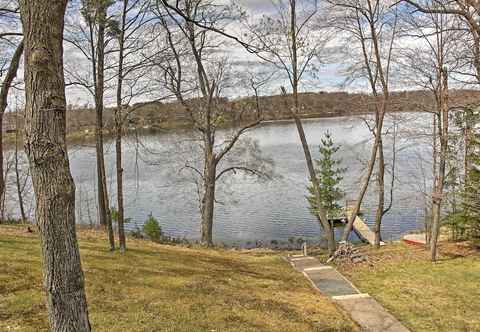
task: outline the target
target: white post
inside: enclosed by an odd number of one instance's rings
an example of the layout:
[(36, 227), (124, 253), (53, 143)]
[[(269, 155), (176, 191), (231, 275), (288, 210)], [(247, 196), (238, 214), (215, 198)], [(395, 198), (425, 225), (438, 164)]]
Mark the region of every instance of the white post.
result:
[(307, 249), (307, 242), (304, 242), (302, 246), (303, 250), (303, 254), (304, 256), (308, 256)]

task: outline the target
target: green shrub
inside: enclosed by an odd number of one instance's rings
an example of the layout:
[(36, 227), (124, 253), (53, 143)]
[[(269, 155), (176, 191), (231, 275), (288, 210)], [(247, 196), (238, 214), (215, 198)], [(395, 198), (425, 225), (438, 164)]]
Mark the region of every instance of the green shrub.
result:
[(143, 226), (143, 230), (150, 240), (154, 241), (158, 241), (161, 239), (162, 233), (161, 228), (157, 220), (158, 219), (155, 219), (151, 213), (150, 213), (144, 225)]

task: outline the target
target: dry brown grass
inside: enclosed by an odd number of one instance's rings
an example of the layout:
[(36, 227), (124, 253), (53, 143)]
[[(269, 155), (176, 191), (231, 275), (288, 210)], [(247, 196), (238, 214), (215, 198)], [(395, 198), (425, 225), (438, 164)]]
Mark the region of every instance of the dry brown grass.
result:
[[(313, 291), (302, 275), (295, 272), (277, 253), (270, 251), (239, 251), (216, 249), (190, 248), (162, 245), (140, 240), (128, 239), (128, 253), (108, 252), (104, 233), (92, 230), (79, 230), (79, 241), (85, 275), (91, 322), (95, 331), (310, 331), (352, 331), (357, 329), (343, 313), (326, 298)], [(0, 331), (43, 331), (48, 329), (42, 284), (39, 241), (36, 234), (26, 232), (25, 227), (0, 226)]]

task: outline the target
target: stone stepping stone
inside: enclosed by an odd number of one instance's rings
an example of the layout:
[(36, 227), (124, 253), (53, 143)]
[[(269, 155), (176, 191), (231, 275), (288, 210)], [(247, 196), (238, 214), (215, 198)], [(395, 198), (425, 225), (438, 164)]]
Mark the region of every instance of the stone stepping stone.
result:
[(306, 269), (319, 266), (321, 264), (319, 260), (313, 257), (310, 257), (306, 256), (308, 257), (294, 258), (290, 258), (289, 261), (297, 271), (303, 272), (305, 268)]
[(324, 266), (324, 268), (320, 269), (308, 269), (304, 271), (304, 272), (317, 289), (324, 294), (331, 297), (336, 296), (357, 294), (361, 293), (337, 271), (333, 268)]
[(376, 332), (409, 332), (409, 330), (404, 326), (393, 316), (389, 313), (374, 299), (367, 294), (356, 294), (358, 295), (336, 296), (332, 297), (335, 303), (342, 307), (362, 329), (363, 331)]

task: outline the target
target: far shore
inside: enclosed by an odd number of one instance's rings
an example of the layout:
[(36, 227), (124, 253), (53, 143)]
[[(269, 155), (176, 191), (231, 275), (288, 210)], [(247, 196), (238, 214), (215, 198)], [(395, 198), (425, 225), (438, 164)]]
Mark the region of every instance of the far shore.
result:
[[(375, 102), (372, 96), (359, 93), (337, 92), (300, 93), (301, 104), (298, 115), (303, 119), (314, 119), (364, 116), (375, 112)], [(192, 123), (180, 104), (174, 102), (164, 103), (142, 103), (131, 105), (135, 110), (129, 114), (124, 125), (126, 133), (138, 133), (142, 134), (147, 132), (192, 129)], [(67, 141), (69, 145), (95, 143), (95, 110), (90, 108), (74, 108), (70, 107), (67, 111)], [(256, 101), (252, 96), (235, 100), (225, 100), (222, 113), (223, 121), (220, 127), (229, 128), (246, 123), (255, 119), (257, 115)], [(400, 91), (392, 93), (387, 113), (412, 112), (423, 112), (431, 107), (431, 97), (428, 91)], [(288, 106), (282, 96), (263, 96), (258, 99), (263, 124), (292, 121), (292, 117)], [(7, 149), (13, 146), (15, 140), (17, 123), (19, 128), (23, 128), (23, 115), (11, 111), (4, 114), (3, 141)], [(462, 106), (470, 104), (478, 104), (480, 100), (480, 92), (475, 90), (450, 90), (451, 106)], [(104, 134), (107, 139), (114, 136), (114, 108), (105, 108), (103, 116), (104, 120)], [(23, 145), (22, 138), (19, 134), (18, 141), (19, 146)]]

